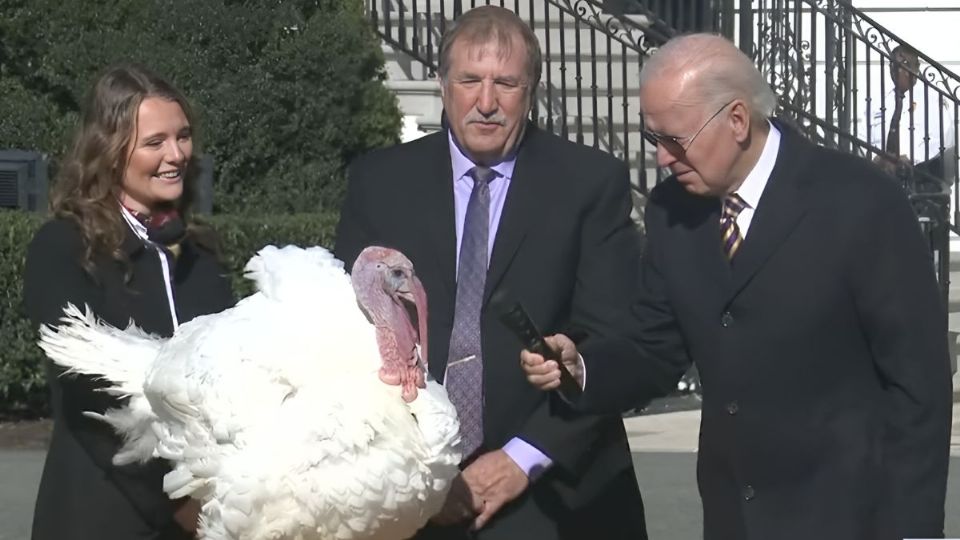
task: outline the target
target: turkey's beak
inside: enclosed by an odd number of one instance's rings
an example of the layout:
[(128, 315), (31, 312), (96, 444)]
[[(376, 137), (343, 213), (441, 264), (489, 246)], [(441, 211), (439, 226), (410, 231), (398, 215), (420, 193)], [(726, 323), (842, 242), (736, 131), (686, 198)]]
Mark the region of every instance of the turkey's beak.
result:
[(427, 369), (428, 351), (428, 334), (427, 329), (428, 315), (427, 296), (424, 287), (416, 275), (411, 274), (397, 291), (398, 296), (404, 300), (413, 304), (416, 310), (417, 317), (421, 357), (423, 364), (423, 368)]

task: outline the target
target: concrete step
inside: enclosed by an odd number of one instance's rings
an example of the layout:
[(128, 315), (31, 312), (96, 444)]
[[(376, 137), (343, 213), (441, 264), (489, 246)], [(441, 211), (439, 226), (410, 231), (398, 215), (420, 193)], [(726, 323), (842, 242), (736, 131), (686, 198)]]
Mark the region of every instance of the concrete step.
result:
[[(952, 332), (956, 332), (960, 333), (960, 236), (950, 232), (950, 266), (948, 300), (948, 329)], [(954, 345), (956, 340), (952, 339), (950, 344)]]
[(950, 244), (951, 262), (951, 270), (960, 270), (960, 236), (952, 232), (951, 231), (949, 240)]
[(387, 80), (384, 85), (397, 96), (398, 104), (402, 114), (420, 117), (435, 118), (439, 120), (442, 110), (441, 94), (439, 84), (435, 81), (409, 80)]
[[(560, 65), (575, 65), (578, 51), (584, 56), (579, 63), (586, 74), (592, 61), (597, 63), (597, 86), (606, 86), (606, 66), (609, 62), (613, 68), (612, 86), (624, 85), (617, 78), (636, 82), (641, 53), (636, 50), (643, 37), (643, 29), (649, 21), (643, 16), (627, 16), (637, 25), (625, 27), (617, 21), (612, 22), (609, 15), (594, 12), (592, 4), (567, 5), (569, 10), (580, 13), (580, 19), (564, 13), (561, 23), (560, 9), (550, 4), (539, 2), (534, 4), (532, 13), (529, 3), (518, 2), (517, 13), (533, 27), (551, 71), (557, 71)], [(407, 1), (402, 2), (380, 2), (377, 23), (378, 30), (426, 59), (435, 59), (443, 29), (449, 25), (452, 19), (453, 0), (444, 1), (446, 18), (441, 17), (439, 1)], [(431, 75), (425, 67), (410, 59), (404, 51), (394, 51), (391, 45), (383, 43), (390, 78), (426, 79)], [(625, 78), (620, 68), (625, 63), (628, 69)], [(404, 19), (400, 21), (399, 12), (402, 7)], [(592, 21), (598, 28), (591, 27), (586, 21)], [(388, 13), (390, 17), (389, 22), (383, 15)], [(470, 4), (466, 3), (463, 9), (469, 9)], [(507, 1), (507, 6), (513, 9), (513, 5)]]

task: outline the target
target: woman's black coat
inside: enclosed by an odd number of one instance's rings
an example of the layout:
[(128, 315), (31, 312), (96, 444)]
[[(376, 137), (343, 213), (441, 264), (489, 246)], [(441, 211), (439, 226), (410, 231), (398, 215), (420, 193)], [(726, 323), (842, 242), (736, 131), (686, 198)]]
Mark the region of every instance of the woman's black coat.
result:
[[(184, 533), (171, 521), (176, 505), (162, 492), (162, 477), (170, 467), (161, 460), (119, 467), (110, 463), (121, 442), (109, 426), (83, 415), (84, 411), (102, 412), (120, 405), (120, 401), (94, 389), (103, 385), (88, 377), (60, 376), (61, 370), (47, 363), (54, 426), (37, 499), (32, 534), (33, 540), (98, 539), (180, 539)], [(130, 259), (128, 267), (107, 257), (95, 258), (95, 276), (88, 274), (80, 264), (85, 245), (79, 229), (71, 220), (55, 219), (42, 226), (28, 248), (24, 281), (24, 307), (33, 324), (57, 324), (68, 301), (81, 307), (87, 304), (102, 321), (124, 329), (131, 321), (147, 332), (170, 337), (173, 329), (158, 251), (140, 241), (131, 230), (121, 246)], [(179, 323), (230, 307), (234, 301), (225, 270), (211, 253), (188, 240), (182, 244), (182, 252), (173, 267), (172, 285)]]

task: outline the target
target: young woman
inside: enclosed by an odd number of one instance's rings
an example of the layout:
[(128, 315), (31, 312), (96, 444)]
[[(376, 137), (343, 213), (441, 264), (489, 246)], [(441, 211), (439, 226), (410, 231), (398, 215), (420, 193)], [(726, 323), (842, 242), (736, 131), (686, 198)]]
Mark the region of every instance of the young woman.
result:
[[(193, 140), (191, 116), (187, 101), (174, 87), (141, 66), (112, 66), (97, 80), (89, 93), (72, 149), (64, 162), (51, 198), (54, 217), (40, 228), (28, 249), (24, 282), (24, 307), (34, 323), (56, 325), (66, 304), (87, 305), (102, 321), (123, 328), (132, 322), (147, 332), (169, 337), (179, 325), (199, 315), (221, 311), (234, 303), (229, 283), (204, 230), (188, 223), (192, 176)], [(69, 375), (47, 362), (54, 426), (37, 500), (33, 525), (33, 539), (169, 539), (193, 537), (198, 509), (194, 502), (169, 500), (162, 490), (162, 477), (170, 468), (161, 460), (117, 468), (110, 461), (121, 443), (110, 427), (83, 414), (87, 411), (100, 412), (118, 406), (121, 401), (96, 390), (104, 385), (91, 378)]]

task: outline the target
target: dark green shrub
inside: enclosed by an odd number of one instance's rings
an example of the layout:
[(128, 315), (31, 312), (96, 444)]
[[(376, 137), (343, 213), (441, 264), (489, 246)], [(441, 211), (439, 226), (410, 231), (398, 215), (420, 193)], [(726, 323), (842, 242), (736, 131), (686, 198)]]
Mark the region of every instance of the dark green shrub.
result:
[(37, 215), (8, 211), (0, 211), (0, 344), (0, 413), (15, 411), (43, 411), (46, 400), (46, 388), (41, 362), (42, 352), (36, 345), (37, 332), (23, 315), (21, 305), (22, 276), (27, 245), (42, 221)]
[(362, 13), (362, 0), (246, 0), (0, 0), (0, 147), (44, 151), (56, 160), (65, 150), (83, 93), (98, 71), (117, 61), (137, 61), (157, 71), (180, 87), (196, 106), (202, 150), (215, 156), (215, 211), (226, 213), (310, 212), (338, 207), (344, 188), (343, 167), (354, 157), (373, 148), (396, 142), (400, 121), (395, 99), (383, 85), (383, 58), (379, 42)]

